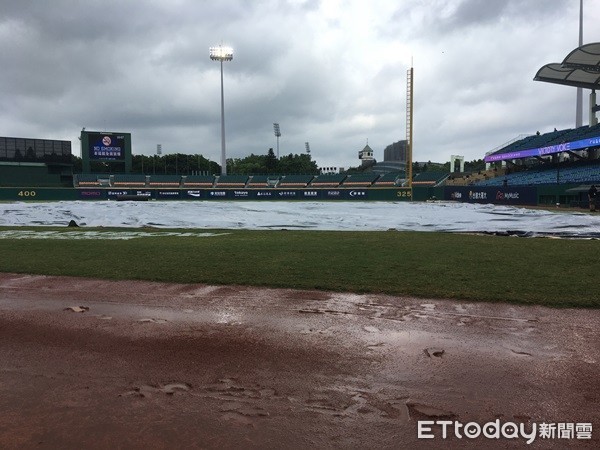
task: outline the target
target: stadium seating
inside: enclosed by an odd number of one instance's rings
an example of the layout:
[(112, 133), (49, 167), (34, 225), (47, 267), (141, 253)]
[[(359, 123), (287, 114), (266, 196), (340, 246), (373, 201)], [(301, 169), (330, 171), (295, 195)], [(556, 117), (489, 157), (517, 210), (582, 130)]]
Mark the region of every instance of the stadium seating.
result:
[(280, 176), (276, 175), (253, 175), (247, 183), (247, 187), (259, 188), (272, 187), (276, 186), (279, 180)]
[(444, 185), (449, 186), (464, 186), (469, 185), (476, 184), (481, 181), (490, 179), (495, 177), (504, 175), (506, 169), (502, 168), (494, 168), (489, 170), (476, 172), (468, 172), (454, 173), (450, 174), (446, 180), (444, 181)]
[(534, 168), (525, 171), (515, 172), (505, 175), (478, 182), (476, 184), (482, 186), (500, 186), (506, 183), (508, 185), (531, 185), (554, 184), (581, 183), (600, 183), (600, 163), (576, 163), (565, 167), (558, 166)]
[(551, 132), (538, 135), (529, 136), (514, 142), (496, 151), (492, 154), (500, 154), (543, 147), (581, 140), (593, 137), (600, 136), (600, 124), (591, 127), (584, 126), (573, 129), (558, 130)]
[(215, 187), (234, 187), (241, 188), (245, 187), (249, 177), (248, 175), (222, 175), (218, 177), (216, 182)]
[(114, 187), (146, 187), (146, 175), (142, 174), (115, 174), (112, 183)]
[(183, 177), (182, 186), (186, 188), (208, 188), (213, 187), (215, 179), (214, 175), (190, 175)]
[(277, 175), (275, 176), (269, 176), (268, 179), (268, 185), (271, 187), (276, 187), (278, 184), (281, 178), (281, 176)]
[(305, 187), (311, 182), (314, 177), (313, 175), (285, 175), (281, 180), (278, 187)]
[(380, 178), (375, 181), (374, 186), (378, 187), (389, 186), (396, 186), (398, 182), (400, 177), (400, 173), (398, 172), (391, 172), (383, 175)]
[(268, 176), (266, 175), (255, 175), (251, 176), (247, 184), (248, 187), (260, 188), (261, 187), (269, 187), (268, 181)]
[(349, 175), (342, 183), (342, 187), (369, 187), (379, 178), (379, 174), (371, 173), (367, 173), (365, 174), (357, 174)]
[(149, 183), (148, 183), (150, 187), (168, 187), (172, 188), (179, 187), (181, 182), (181, 176), (177, 175), (151, 175), (149, 178)]
[(343, 182), (346, 177), (346, 174), (324, 174), (316, 177), (310, 182), (310, 187), (337, 187)]
[(418, 174), (414, 177), (412, 182), (413, 186), (435, 186), (442, 182), (448, 178), (449, 174), (448, 172), (432, 171), (426, 171)]
[(98, 179), (100, 175), (96, 174), (75, 174), (75, 186), (86, 187), (93, 187), (102, 186)]

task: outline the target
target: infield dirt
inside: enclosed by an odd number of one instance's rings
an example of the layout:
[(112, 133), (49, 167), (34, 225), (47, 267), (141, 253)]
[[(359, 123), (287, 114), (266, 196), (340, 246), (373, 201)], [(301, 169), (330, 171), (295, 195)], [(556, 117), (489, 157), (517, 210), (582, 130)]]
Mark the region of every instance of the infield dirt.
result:
[[(489, 448), (600, 447), (600, 311), (535, 307), (320, 292), (226, 286), (188, 285), (129, 281), (116, 282), (77, 278), (0, 274), (0, 447), (5, 448), (316, 448)], [(522, 440), (442, 439), (438, 429), (434, 440), (417, 440), (417, 420), (444, 420), (485, 423), (491, 421), (523, 423), (593, 423), (592, 440), (537, 439), (530, 447)]]

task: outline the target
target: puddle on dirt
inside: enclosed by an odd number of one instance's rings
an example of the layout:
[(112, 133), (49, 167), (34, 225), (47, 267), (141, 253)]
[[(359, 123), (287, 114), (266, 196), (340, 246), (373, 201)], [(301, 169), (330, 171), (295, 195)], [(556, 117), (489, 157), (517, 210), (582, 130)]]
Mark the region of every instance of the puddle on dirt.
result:
[(411, 402), (407, 402), (406, 406), (409, 412), (409, 415), (411, 419), (417, 420), (425, 418), (434, 419), (454, 419), (458, 416), (452, 412), (431, 406), (419, 403)]
[(175, 395), (177, 393), (185, 393), (191, 390), (192, 386), (190, 384), (183, 382), (172, 382), (162, 385), (143, 384), (139, 386), (135, 386), (129, 391), (124, 394), (126, 396), (131, 396), (143, 398), (150, 397), (154, 394), (163, 394), (171, 396)]

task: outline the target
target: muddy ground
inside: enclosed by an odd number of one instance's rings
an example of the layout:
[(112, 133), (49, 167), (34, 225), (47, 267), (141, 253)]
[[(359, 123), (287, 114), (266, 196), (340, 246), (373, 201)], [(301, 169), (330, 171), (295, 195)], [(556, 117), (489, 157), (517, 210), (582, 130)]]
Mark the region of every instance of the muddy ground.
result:
[[(535, 448), (600, 447), (600, 311), (548, 308), (308, 291), (140, 282), (115, 282), (76, 278), (0, 274), (0, 448)], [(529, 447), (523, 439), (459, 439), (452, 433), (442, 440), (440, 428), (434, 428), (435, 439), (417, 439), (418, 420), (452, 420), (483, 423), (496, 421), (523, 423), (530, 429), (533, 423), (593, 423), (592, 440), (538, 439)]]

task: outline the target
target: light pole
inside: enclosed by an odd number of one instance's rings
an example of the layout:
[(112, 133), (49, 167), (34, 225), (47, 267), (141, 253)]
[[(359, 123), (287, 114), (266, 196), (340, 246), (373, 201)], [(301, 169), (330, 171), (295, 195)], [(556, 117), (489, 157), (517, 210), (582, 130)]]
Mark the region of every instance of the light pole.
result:
[(233, 49), (230, 47), (225, 47), (221, 46), (209, 48), (210, 59), (220, 61), (221, 75), (221, 175), (227, 175), (226, 162), (225, 131), (224, 108), (223, 72), (223, 61), (231, 61), (233, 58)]
[(153, 169), (154, 175), (156, 172), (155, 165), (156, 161), (156, 156), (158, 156), (160, 156), (162, 153), (162, 146), (161, 144), (157, 144), (156, 155), (155, 157), (154, 155), (153, 158)]
[(274, 129), (274, 133), (276, 137), (277, 158), (279, 161), (279, 138), (281, 137), (280, 126), (278, 123), (274, 123), (273, 125)]

